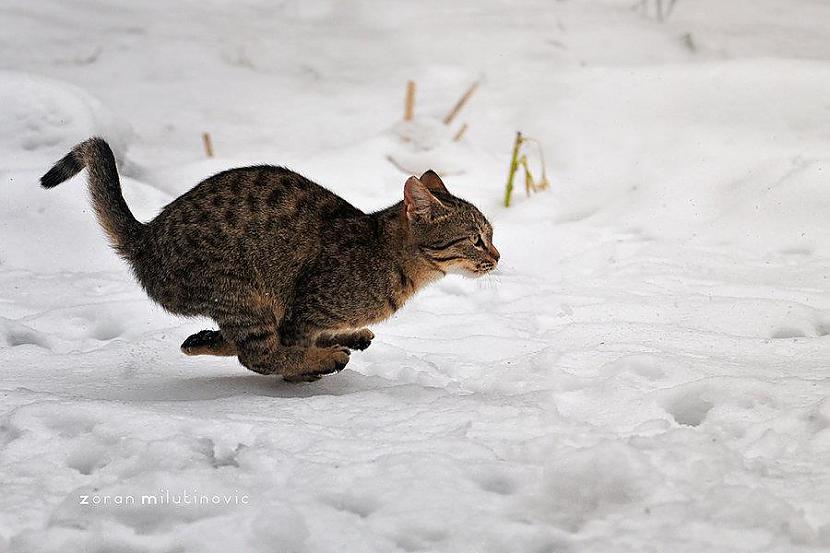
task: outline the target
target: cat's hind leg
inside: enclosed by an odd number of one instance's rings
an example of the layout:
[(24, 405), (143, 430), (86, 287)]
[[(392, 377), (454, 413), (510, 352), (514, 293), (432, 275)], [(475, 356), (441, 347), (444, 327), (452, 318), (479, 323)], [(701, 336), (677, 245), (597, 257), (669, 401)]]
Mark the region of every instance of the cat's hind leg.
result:
[(370, 346), (374, 336), (373, 332), (367, 328), (363, 328), (357, 330), (345, 332), (331, 333), (324, 333), (319, 336), (316, 342), (317, 347), (329, 347), (334, 345), (338, 345), (346, 347), (352, 350), (365, 350)]
[(202, 355), (225, 356), (236, 356), (238, 353), (235, 343), (227, 340), (220, 331), (208, 330), (203, 330), (190, 336), (182, 343), (181, 348), (182, 352), (191, 356)]

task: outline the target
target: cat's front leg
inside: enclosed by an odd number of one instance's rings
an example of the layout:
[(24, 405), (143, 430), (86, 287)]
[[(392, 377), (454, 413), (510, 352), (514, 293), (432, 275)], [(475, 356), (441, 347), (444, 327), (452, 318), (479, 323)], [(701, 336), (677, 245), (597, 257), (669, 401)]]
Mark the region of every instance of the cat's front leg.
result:
[(236, 343), (239, 361), (247, 368), (261, 374), (278, 374), (291, 383), (317, 380), (322, 376), (339, 372), (346, 366), (350, 358), (349, 348), (335, 345), (326, 347), (283, 346), (275, 333), (265, 337), (254, 336), (252, 340), (243, 340)]
[[(244, 367), (261, 374), (280, 374), (286, 381), (297, 382), (318, 380), (321, 376), (341, 371), (349, 361), (350, 353), (348, 348), (337, 345), (326, 347), (299, 345), (287, 346), (283, 344), (272, 317), (265, 315), (258, 317), (251, 313), (226, 315), (217, 318), (223, 336), (235, 345), (239, 361)], [(212, 338), (213, 334), (206, 337)]]
[(363, 328), (358, 330), (352, 331), (332, 333), (323, 333), (317, 338), (316, 345), (319, 347), (327, 347), (335, 345), (344, 346), (352, 350), (365, 350), (370, 346), (374, 336), (373, 332), (367, 328)]
[[(343, 326), (341, 318), (328, 308), (324, 308), (314, 301), (308, 301), (307, 297), (295, 297), (294, 303), (286, 312), (279, 326), (279, 333), (281, 344), (288, 347), (297, 346), (309, 347), (315, 345), (318, 337), (329, 329)], [(337, 343), (333, 342), (328, 345)]]
[(284, 349), (302, 349), (302, 359), (299, 363), (285, 364), (280, 372), (284, 380), (291, 382), (308, 382), (318, 380), (323, 376), (339, 372), (345, 367), (350, 358), (349, 349), (343, 346), (332, 346), (328, 347), (290, 348)]
[(349, 349), (342, 346), (318, 347), (283, 346), (276, 338), (272, 343), (266, 345), (254, 346), (238, 344), (239, 354), (238, 359), (246, 368), (262, 374), (280, 374), (286, 381), (295, 382), (314, 381), (325, 375), (332, 374), (340, 371), (348, 364), (350, 357)]

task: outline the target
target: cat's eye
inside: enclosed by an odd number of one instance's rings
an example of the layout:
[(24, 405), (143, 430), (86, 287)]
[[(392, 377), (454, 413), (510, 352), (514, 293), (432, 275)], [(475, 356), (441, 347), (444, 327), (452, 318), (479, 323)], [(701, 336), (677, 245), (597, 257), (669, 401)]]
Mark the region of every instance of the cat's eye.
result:
[(479, 235), (473, 239), (475, 247), (483, 249), (485, 248), (485, 244), (483, 238)]

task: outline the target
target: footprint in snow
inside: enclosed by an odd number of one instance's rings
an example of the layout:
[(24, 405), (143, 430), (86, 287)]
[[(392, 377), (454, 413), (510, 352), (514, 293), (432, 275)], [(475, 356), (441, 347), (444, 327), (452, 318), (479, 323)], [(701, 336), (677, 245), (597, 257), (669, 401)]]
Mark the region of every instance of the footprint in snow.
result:
[(509, 479), (505, 477), (497, 475), (492, 475), (491, 477), (485, 478), (478, 482), (480, 488), (484, 491), (504, 496), (513, 495), (516, 491), (516, 484)]
[(816, 325), (815, 330), (817, 336), (822, 337), (830, 335), (830, 321), (822, 321)]
[(805, 333), (798, 329), (790, 327), (782, 327), (772, 333), (770, 337), (772, 339), (788, 339), (805, 337), (807, 335)]
[(28, 345), (32, 345), (47, 349), (52, 349), (46, 336), (35, 330), (14, 321), (4, 320), (0, 320), (0, 339), (7, 345), (11, 347), (16, 347)]
[(126, 328), (124, 322), (116, 317), (109, 307), (93, 306), (85, 306), (77, 314), (77, 325), (84, 330), (84, 335), (89, 338), (100, 341), (108, 341), (119, 337), (125, 332)]
[(402, 549), (409, 552), (418, 551), (431, 551), (436, 549), (435, 543), (446, 540), (449, 536), (445, 531), (436, 528), (420, 527), (407, 527), (400, 532), (396, 538), (396, 545)]
[(84, 475), (89, 475), (106, 466), (112, 461), (108, 453), (108, 448), (94, 443), (91, 444), (85, 440), (73, 449), (68, 456), (66, 461), (66, 465)]
[(325, 503), (338, 510), (354, 514), (364, 519), (367, 518), (378, 509), (378, 504), (374, 499), (367, 497), (360, 497), (344, 494), (330, 496), (323, 499)]
[(666, 403), (665, 408), (678, 424), (687, 426), (696, 427), (700, 425), (714, 406), (715, 405), (704, 397), (705, 393), (698, 390), (696, 391), (690, 391), (674, 397)]

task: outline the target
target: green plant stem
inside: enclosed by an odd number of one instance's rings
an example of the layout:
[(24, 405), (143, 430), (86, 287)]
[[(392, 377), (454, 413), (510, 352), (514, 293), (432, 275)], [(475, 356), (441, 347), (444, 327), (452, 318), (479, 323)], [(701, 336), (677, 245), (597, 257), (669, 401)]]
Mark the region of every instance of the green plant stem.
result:
[(505, 193), (504, 204), (506, 208), (509, 207), (513, 190), (513, 185), (515, 174), (518, 168), (518, 156), (520, 147), (523, 139), (521, 132), (517, 132), (513, 148), (509, 172)]

